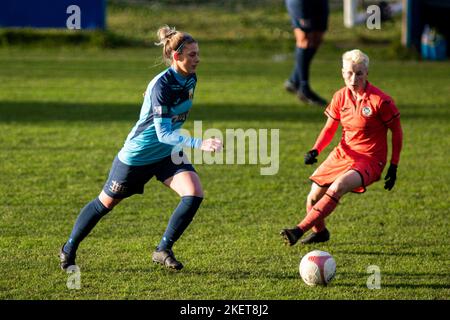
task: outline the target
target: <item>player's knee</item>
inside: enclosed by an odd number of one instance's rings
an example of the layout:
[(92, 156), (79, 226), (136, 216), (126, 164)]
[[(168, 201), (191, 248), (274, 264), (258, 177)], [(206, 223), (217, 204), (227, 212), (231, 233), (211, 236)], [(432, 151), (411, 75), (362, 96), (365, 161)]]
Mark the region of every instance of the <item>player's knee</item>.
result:
[(337, 195), (341, 196), (347, 192), (348, 190), (348, 186), (346, 182), (344, 180), (338, 179), (329, 187), (329, 190), (331, 190), (337, 194)]
[(307, 204), (308, 206), (312, 206), (317, 203), (320, 199), (321, 198), (319, 193), (313, 192), (311, 192), (307, 197)]
[(105, 193), (102, 191), (98, 198), (105, 208), (111, 210), (123, 199), (116, 199), (109, 196)]
[(305, 38), (297, 39), (296, 42), (296, 46), (303, 49), (310, 48), (312, 47), (313, 43), (312, 39), (307, 37), (303, 37)]
[(313, 207), (317, 201), (315, 201), (308, 197), (306, 203), (306, 214), (308, 214), (311, 209), (312, 207), (313, 209)]
[(198, 183), (191, 183), (193, 184), (185, 185), (185, 186), (182, 191), (181, 196), (193, 196), (203, 198), (204, 196), (203, 190), (200, 184)]
[(204, 196), (204, 194), (202, 188), (196, 188), (192, 189), (192, 190), (189, 195), (201, 198), (205, 197)]

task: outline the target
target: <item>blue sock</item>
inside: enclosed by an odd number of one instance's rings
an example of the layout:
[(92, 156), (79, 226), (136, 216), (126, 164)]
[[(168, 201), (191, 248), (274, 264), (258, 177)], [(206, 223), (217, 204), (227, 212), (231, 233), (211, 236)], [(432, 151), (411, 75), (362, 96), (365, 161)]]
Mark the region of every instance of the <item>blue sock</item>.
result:
[(69, 239), (66, 243), (63, 250), (70, 255), (75, 254), (81, 241), (86, 237), (95, 226), (102, 217), (112, 210), (107, 208), (106, 208), (97, 197), (89, 203), (81, 210), (79, 215), (76, 221)]
[(295, 61), (294, 66), (290, 79), (289, 79), (292, 84), (293, 84), (298, 88), (300, 84), (300, 80), (299, 63), (298, 64), (299, 56), (302, 53), (299, 51), (303, 49), (296, 47), (295, 51), (294, 56)]
[(183, 196), (177, 207), (174, 211), (170, 219), (164, 234), (158, 246), (158, 250), (166, 250), (171, 249), (173, 245), (183, 233), (188, 226), (192, 220), (200, 205), (203, 199), (204, 198), (193, 196)]
[(317, 50), (316, 48), (298, 48), (297, 46), (295, 53), (296, 62), (294, 70), (291, 76), (290, 81), (302, 90), (306, 90), (309, 89), (309, 71), (311, 62)]

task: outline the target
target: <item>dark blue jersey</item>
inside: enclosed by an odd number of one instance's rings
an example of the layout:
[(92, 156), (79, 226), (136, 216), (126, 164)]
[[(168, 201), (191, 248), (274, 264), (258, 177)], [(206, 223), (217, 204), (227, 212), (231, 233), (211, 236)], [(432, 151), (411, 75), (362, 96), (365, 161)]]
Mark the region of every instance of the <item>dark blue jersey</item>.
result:
[(178, 151), (183, 147), (200, 148), (202, 140), (180, 135), (178, 131), (186, 120), (192, 105), (197, 78), (195, 74), (184, 77), (180, 74), (176, 72), (174, 68), (170, 67), (159, 74), (150, 82), (145, 93), (144, 101), (141, 110), (139, 119), (134, 127), (129, 134), (123, 147), (118, 154), (119, 160), (128, 165), (144, 165), (156, 162), (168, 156), (174, 151), (174, 146)]

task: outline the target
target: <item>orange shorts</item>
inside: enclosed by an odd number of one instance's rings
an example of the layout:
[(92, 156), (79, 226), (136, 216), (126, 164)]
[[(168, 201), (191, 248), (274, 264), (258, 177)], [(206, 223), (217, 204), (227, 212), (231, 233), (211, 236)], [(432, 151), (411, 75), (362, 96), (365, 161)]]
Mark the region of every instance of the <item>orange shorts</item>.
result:
[(328, 187), (340, 176), (350, 170), (356, 170), (360, 175), (363, 182), (362, 186), (354, 189), (353, 192), (362, 193), (366, 191), (366, 187), (380, 179), (385, 163), (378, 161), (365, 158), (354, 158), (349, 156), (342, 150), (338, 147), (336, 147), (327, 158), (314, 172), (309, 179), (321, 187)]

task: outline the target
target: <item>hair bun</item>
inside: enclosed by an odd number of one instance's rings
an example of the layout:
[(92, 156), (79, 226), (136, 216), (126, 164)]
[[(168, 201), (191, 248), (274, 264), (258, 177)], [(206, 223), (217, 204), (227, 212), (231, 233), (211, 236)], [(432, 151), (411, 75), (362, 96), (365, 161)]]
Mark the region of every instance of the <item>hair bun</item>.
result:
[(157, 31), (157, 33), (158, 39), (160, 44), (163, 44), (168, 41), (171, 37), (177, 33), (176, 29), (175, 28), (171, 28), (167, 25), (162, 27)]

